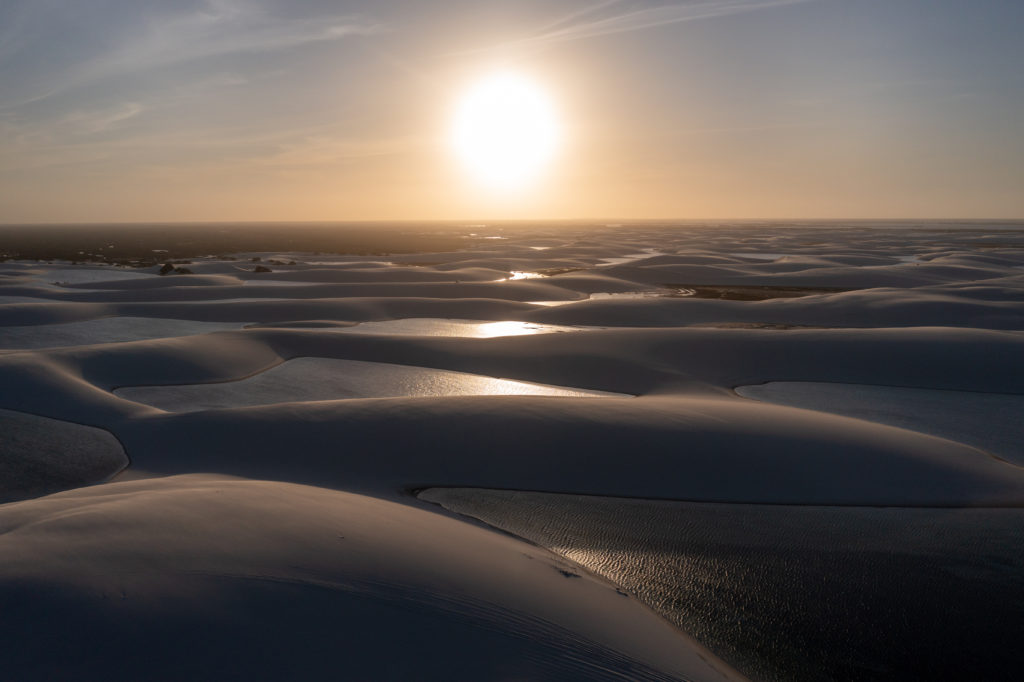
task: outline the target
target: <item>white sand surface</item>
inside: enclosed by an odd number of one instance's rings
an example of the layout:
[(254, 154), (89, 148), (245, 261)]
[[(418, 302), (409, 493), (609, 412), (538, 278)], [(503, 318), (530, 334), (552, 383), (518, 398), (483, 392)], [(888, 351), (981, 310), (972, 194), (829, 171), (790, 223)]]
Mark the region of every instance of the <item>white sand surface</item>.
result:
[(114, 281), (133, 281), (137, 283), (147, 280), (151, 277), (148, 273), (108, 266), (73, 265), (69, 264), (59, 264), (57, 265), (40, 265), (32, 267), (25, 272), (32, 275), (34, 279), (40, 282), (61, 285), (90, 285), (97, 282)]
[[(72, 669), (80, 679), (409, 679), (480, 679), (597, 680), (740, 680), (694, 642), (637, 602), (542, 549), (428, 511), (356, 495), (282, 483), (190, 476), (109, 484), (0, 507), (0, 603), (4, 605), (3, 640), (23, 642), (4, 653), (5, 674), (15, 679), (64, 679)], [(28, 623), (45, 624), (46, 637), (24, 638), (19, 630)]]
[(162, 474), (204, 471), (315, 484), (388, 496), (398, 491), (450, 482), (458, 485), (688, 500), (808, 504), (939, 506), (1024, 506), (1024, 471), (967, 446), (899, 429), (807, 411), (726, 400), (686, 399), (586, 399), (516, 396), (350, 400), (211, 411), (135, 419), (117, 429), (137, 467)]
[[(243, 284), (243, 280), (235, 276), (225, 275), (211, 275), (195, 274), (187, 276), (160, 276), (150, 273), (144, 275), (107, 280), (94, 280), (62, 282), (60, 287), (70, 289), (83, 289), (92, 291), (107, 290), (140, 290), (160, 288), (226, 286), (237, 286)], [(195, 265), (184, 266), (192, 269)]]
[(865, 385), (805, 382), (771, 382), (766, 384), (737, 387), (736, 391), (741, 396), (767, 402), (844, 415), (927, 433), (974, 446), (1019, 465), (1024, 465), (1024, 425), (1019, 418), (1024, 412), (1024, 395), (1003, 394)]
[(42, 299), (32, 296), (0, 296), (0, 305), (4, 305), (14, 303), (37, 303), (42, 302), (46, 299)]
[(296, 358), (241, 381), (209, 384), (125, 387), (116, 390), (114, 394), (126, 399), (150, 405), (166, 411), (183, 412), (287, 402), (407, 396), (500, 395), (595, 397), (614, 394), (518, 382), (465, 373), (373, 362), (319, 358)]
[(986, 298), (973, 298), (974, 291), (869, 289), (861, 291), (759, 301), (740, 301), (627, 294), (595, 296), (586, 301), (553, 307), (531, 313), (527, 319), (554, 324), (637, 326), (684, 326), (698, 324), (726, 324), (738, 322), (850, 328), (855, 327), (889, 327), (948, 326), (999, 329), (1024, 329), (1024, 302), (1018, 289), (1004, 289), (999, 292), (979, 292)]
[[(969, 679), (1011, 679), (1021, 669), (1004, 637), (1021, 630), (1020, 586), (1019, 517), (1024, 501), (1018, 421), (1024, 385), (1024, 224), (809, 223), (455, 226), (461, 250), (383, 256), (272, 251), (189, 258), (192, 275), (93, 265), (0, 261), (0, 468), (7, 472), (0, 505), (0, 604), (11, 679), (336, 679), (341, 669), (356, 679), (716, 679), (736, 677), (703, 653), (690, 634), (756, 679), (816, 680), (821, 669), (836, 679)], [(415, 499), (425, 488), (451, 512)], [(960, 629), (941, 612), (947, 607), (969, 623)]]
[(261, 287), (256, 283), (232, 285), (153, 287), (129, 289), (83, 290), (64, 287), (46, 287), (39, 285), (11, 286), (6, 289), (11, 295), (32, 296), (53, 300), (102, 303), (213, 301), (222, 299), (273, 298), (284, 296), (297, 299), (325, 299), (355, 297), (423, 297), (443, 299), (484, 298), (514, 301), (526, 301), (539, 299), (564, 300), (582, 299), (578, 293), (535, 280), (468, 282), (448, 280), (441, 282), (381, 282), (312, 284), (285, 288), (278, 286)]
[(96, 344), (176, 337), (239, 328), (239, 323), (203, 322), (182, 320), (127, 317), (104, 318), (59, 324), (6, 327), (0, 334), (0, 349), (35, 349)]

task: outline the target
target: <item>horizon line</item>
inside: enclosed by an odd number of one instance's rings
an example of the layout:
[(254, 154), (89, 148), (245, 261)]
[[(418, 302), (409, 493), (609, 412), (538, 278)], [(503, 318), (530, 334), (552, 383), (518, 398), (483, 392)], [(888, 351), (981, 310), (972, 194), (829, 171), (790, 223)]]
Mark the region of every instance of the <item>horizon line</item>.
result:
[(35, 226), (91, 226), (241, 224), (259, 225), (314, 224), (340, 224), (347, 225), (397, 223), (420, 224), (454, 223), (476, 225), (542, 222), (628, 224), (678, 222), (997, 222), (1001, 223), (1024, 222), (1023, 217), (713, 217), (664, 217), (642, 218), (605, 217), (555, 218), (550, 217), (516, 218), (409, 218), (264, 220), (240, 219), (134, 220), (42, 221), (0, 222), (0, 228)]

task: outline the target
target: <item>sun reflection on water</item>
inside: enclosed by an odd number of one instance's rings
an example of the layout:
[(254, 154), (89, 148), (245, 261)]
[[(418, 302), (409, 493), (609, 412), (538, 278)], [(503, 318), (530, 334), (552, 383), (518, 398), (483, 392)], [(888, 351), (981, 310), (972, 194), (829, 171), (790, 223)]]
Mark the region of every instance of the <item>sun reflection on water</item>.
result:
[(507, 281), (522, 280), (543, 278), (548, 276), (538, 272), (522, 271), (510, 271), (510, 276), (501, 281)]

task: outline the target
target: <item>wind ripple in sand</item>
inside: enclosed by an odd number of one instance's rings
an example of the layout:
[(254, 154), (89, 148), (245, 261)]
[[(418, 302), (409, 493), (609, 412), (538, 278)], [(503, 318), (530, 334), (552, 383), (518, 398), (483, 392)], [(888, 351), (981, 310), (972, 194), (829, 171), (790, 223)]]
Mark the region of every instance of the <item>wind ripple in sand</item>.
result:
[(114, 391), (119, 397), (175, 412), (187, 412), (211, 409), (262, 405), (285, 402), (416, 396), (489, 395), (533, 395), (582, 397), (623, 396), (615, 393), (541, 385), (457, 372), (383, 363), (321, 358), (299, 358), (284, 363), (250, 378), (233, 382), (171, 386), (122, 387)]

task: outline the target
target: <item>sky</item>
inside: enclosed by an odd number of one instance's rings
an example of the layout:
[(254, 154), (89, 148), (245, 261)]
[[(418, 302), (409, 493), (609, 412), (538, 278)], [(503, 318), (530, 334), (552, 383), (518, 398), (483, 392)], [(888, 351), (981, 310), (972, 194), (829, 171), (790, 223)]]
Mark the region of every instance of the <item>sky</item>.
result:
[[(0, 5), (0, 223), (39, 222), (576, 219), (1024, 218), (1024, 3), (1020, 0), (526, 0), (429, 2), (406, 0), (4, 0)], [(525, 182), (513, 188), (483, 185), (452, 149), (452, 122), (463, 96), (491, 73), (521, 75), (545, 94), (560, 130), (552, 157)]]

